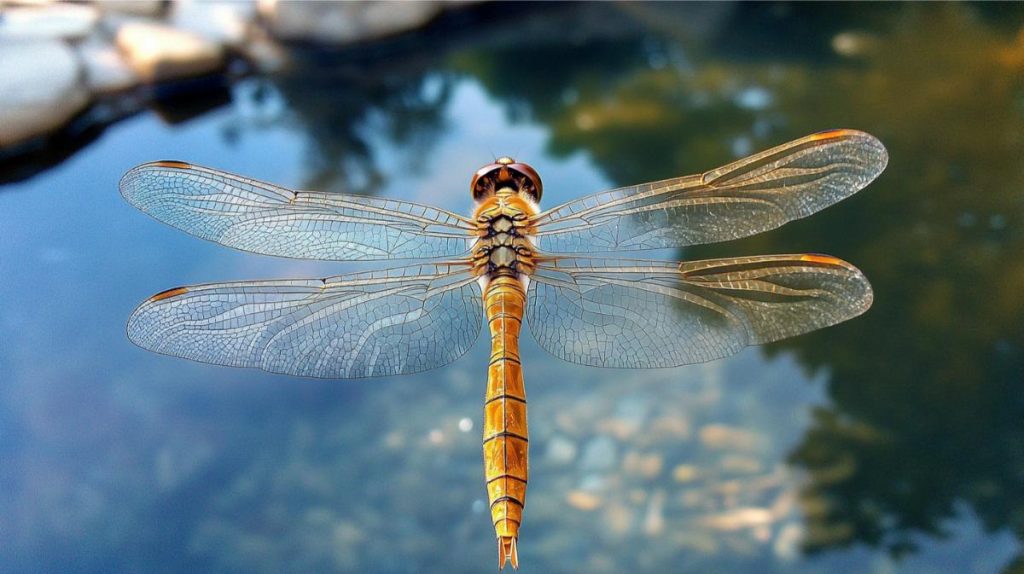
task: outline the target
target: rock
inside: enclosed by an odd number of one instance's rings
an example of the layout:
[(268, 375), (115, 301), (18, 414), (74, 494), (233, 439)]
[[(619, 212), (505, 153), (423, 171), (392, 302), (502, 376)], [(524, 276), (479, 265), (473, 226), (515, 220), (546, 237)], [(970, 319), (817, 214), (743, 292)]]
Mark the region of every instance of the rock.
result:
[(165, 8), (165, 2), (162, 0), (94, 0), (94, 4), (98, 6), (104, 12), (111, 13), (118, 13), (136, 16), (149, 17), (154, 18), (162, 15)]
[(676, 466), (673, 470), (672, 474), (673, 478), (676, 482), (683, 483), (691, 482), (697, 478), (699, 473), (697, 467), (692, 465), (685, 465), (681, 464)]
[(559, 435), (557, 435), (548, 441), (548, 445), (545, 456), (548, 461), (556, 465), (565, 465), (569, 464), (575, 459), (577, 452), (577, 448), (575, 443), (568, 439)]
[(90, 91), (94, 94), (104, 94), (121, 91), (134, 87), (141, 81), (135, 72), (128, 64), (121, 53), (112, 45), (100, 38), (94, 36), (77, 47), (81, 62), (84, 66), (86, 83)]
[(303, 41), (333, 44), (348, 44), (377, 39), (417, 28), (427, 23), (442, 11), (444, 4), (436, 1), (409, 2), (401, 1), (377, 1), (336, 3), (318, 2), (293, 2), (274, 0), (259, 0), (259, 13), (274, 36), (285, 41)]
[(25, 42), (0, 43), (0, 105), (0, 149), (56, 130), (86, 107), (89, 102), (89, 95), (81, 80), (81, 68), (72, 49), (62, 42), (55, 40)]
[(653, 436), (659, 440), (671, 440), (675, 441), (690, 440), (692, 433), (691, 426), (688, 420), (682, 416), (664, 416), (655, 420), (651, 425), (651, 432)]
[(593, 511), (600, 507), (602, 503), (601, 499), (595, 494), (581, 490), (572, 490), (567, 495), (566, 502), (571, 506), (577, 509), (585, 511)]
[(99, 19), (99, 11), (92, 6), (67, 4), (46, 5), (4, 8), (0, 21), (0, 41), (40, 39), (82, 39), (91, 33)]
[(748, 451), (755, 450), (760, 443), (758, 435), (749, 431), (724, 425), (713, 424), (702, 427), (699, 434), (702, 443), (706, 448)]
[(644, 455), (634, 451), (630, 451), (623, 459), (623, 469), (626, 473), (640, 476), (647, 479), (651, 479), (655, 478), (660, 474), (663, 464), (663, 460), (661, 456), (657, 454)]
[(170, 24), (179, 29), (189, 31), (210, 41), (233, 47), (242, 46), (246, 41), (250, 25), (256, 14), (255, 4), (238, 2), (207, 2), (183, 1), (174, 3), (170, 18)]
[(219, 45), (194, 34), (158, 24), (142, 22), (126, 22), (117, 29), (116, 38), (117, 46), (125, 55), (132, 68), (144, 81), (157, 82), (199, 75), (214, 72), (222, 68), (224, 64), (224, 53)]
[(603, 524), (612, 534), (621, 535), (627, 534), (632, 528), (635, 518), (635, 512), (627, 506), (618, 502), (613, 502), (605, 509), (603, 520)]
[(701, 520), (702, 524), (711, 528), (724, 531), (733, 531), (770, 525), (775, 521), (770, 509), (748, 507), (740, 508), (715, 515), (705, 517)]
[(615, 443), (609, 436), (599, 435), (589, 441), (583, 450), (581, 461), (581, 468), (588, 471), (595, 470), (599, 471), (611, 469), (615, 465), (617, 453), (616, 452), (617, 448)]

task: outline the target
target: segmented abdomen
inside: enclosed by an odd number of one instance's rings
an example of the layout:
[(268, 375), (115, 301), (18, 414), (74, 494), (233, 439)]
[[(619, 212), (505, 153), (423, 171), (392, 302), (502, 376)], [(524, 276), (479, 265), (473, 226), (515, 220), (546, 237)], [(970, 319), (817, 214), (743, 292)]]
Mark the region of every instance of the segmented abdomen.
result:
[(525, 289), (518, 279), (508, 276), (499, 276), (492, 280), (484, 294), (486, 313), (492, 340), (492, 351), (490, 360), (483, 427), (485, 474), (492, 518), (500, 544), (511, 544), (518, 536), (524, 506), (528, 475), (528, 439), (526, 401), (518, 344), (525, 303)]

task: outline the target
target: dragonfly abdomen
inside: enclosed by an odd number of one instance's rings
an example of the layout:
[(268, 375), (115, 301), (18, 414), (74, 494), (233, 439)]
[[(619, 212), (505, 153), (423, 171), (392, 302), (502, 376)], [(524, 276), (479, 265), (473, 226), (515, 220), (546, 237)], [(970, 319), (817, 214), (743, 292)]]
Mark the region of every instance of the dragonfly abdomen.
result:
[(484, 298), (492, 345), (485, 402), (483, 444), (486, 482), (492, 518), (498, 542), (500, 568), (507, 563), (518, 569), (517, 542), (525, 500), (528, 476), (528, 436), (526, 398), (518, 345), (525, 303), (525, 291), (522, 282), (514, 276), (502, 275), (492, 279), (485, 291)]

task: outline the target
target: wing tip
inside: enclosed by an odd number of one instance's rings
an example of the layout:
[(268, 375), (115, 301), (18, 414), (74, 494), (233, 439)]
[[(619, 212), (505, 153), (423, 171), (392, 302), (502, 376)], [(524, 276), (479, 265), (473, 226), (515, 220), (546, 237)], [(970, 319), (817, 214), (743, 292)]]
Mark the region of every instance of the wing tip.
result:
[(859, 316), (867, 311), (872, 306), (874, 297), (873, 289), (866, 275), (856, 266), (842, 259), (830, 255), (815, 253), (807, 253), (798, 255), (798, 259), (802, 261), (843, 268), (850, 273), (850, 280), (858, 282), (864, 290), (861, 296), (857, 299), (859, 303), (853, 310), (851, 315), (841, 320), (840, 322)]
[(190, 288), (182, 286), (162, 291), (151, 296), (138, 305), (131, 313), (125, 326), (127, 338), (133, 343), (142, 348), (152, 350), (156, 350), (152, 344), (151, 338), (143, 331), (139, 329), (138, 324), (139, 318), (147, 312), (152, 304), (167, 300), (190, 292)]
[(807, 140), (812, 142), (829, 141), (858, 140), (864, 146), (873, 150), (877, 155), (873, 162), (874, 168), (867, 182), (874, 180), (887, 166), (889, 158), (887, 149), (879, 139), (871, 134), (860, 130), (844, 128), (835, 128), (817, 132), (807, 136)]
[(187, 162), (176, 160), (158, 160), (137, 165), (126, 172), (119, 181), (119, 190), (122, 196), (131, 203), (136, 190), (135, 185), (135, 178), (142, 172), (148, 169), (155, 168), (159, 168), (185, 170), (190, 170), (197, 166)]

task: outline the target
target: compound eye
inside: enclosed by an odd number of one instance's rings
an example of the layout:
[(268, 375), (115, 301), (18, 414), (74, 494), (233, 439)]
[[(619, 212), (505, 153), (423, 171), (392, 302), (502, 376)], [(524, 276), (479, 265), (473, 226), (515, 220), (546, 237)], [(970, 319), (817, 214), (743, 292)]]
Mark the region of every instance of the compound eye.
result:
[(526, 178), (531, 185), (530, 193), (535, 201), (539, 202), (541, 198), (543, 190), (543, 186), (542, 181), (538, 173), (530, 165), (523, 163), (514, 163), (509, 165), (509, 169), (517, 172)]
[(504, 184), (519, 184), (519, 187), (531, 195), (534, 201), (540, 201), (543, 188), (539, 174), (529, 165), (517, 162), (508, 156), (497, 159), (495, 163), (489, 164), (477, 170), (471, 181), (471, 191), (475, 200), (481, 200)]
[(479, 200), (486, 196), (489, 191), (493, 191), (493, 179), (489, 175), (496, 170), (505, 169), (505, 166), (497, 163), (491, 163), (477, 170), (471, 181), (471, 192), (475, 200)]

